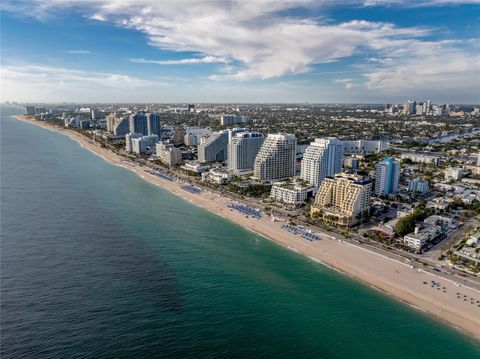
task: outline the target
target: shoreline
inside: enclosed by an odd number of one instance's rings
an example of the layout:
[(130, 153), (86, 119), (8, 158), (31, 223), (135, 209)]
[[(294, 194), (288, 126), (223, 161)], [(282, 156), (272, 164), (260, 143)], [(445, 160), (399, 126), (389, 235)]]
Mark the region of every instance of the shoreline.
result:
[[(356, 281), (366, 285), (420, 312), (449, 325), (479, 341), (480, 337), (480, 305), (475, 301), (480, 300), (480, 292), (469, 287), (456, 285), (452, 280), (438, 277), (422, 270), (411, 269), (408, 264), (379, 254), (357, 245), (331, 238), (330, 236), (320, 233), (321, 241), (311, 242), (281, 229), (282, 222), (272, 222), (269, 217), (264, 215), (261, 219), (245, 218), (245, 216), (226, 207), (235, 201), (205, 189), (196, 195), (180, 188), (183, 183), (162, 179), (147, 172), (145, 168), (134, 162), (125, 163), (123, 158), (91, 141), (79, 133), (43, 122), (29, 119), (23, 115), (11, 116), (20, 121), (32, 124), (66, 136), (79, 143), (81, 147), (91, 152), (111, 164), (133, 171), (142, 179), (164, 189), (190, 203), (219, 216), (306, 258), (343, 274)], [(445, 287), (445, 292), (431, 286), (431, 280), (441, 283), (441, 287)], [(469, 300), (463, 300), (465, 294)], [(460, 300), (456, 293), (461, 293)], [(472, 304), (470, 298), (474, 299)]]

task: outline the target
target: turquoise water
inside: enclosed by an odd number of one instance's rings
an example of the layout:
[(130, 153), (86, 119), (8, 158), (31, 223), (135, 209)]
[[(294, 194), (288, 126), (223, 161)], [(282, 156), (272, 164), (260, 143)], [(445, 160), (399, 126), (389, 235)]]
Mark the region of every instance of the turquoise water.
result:
[(3, 107), (1, 123), (1, 352), (2, 358), (103, 357), (131, 358), (136, 357), (211, 357), (420, 358), (472, 358), (480, 356), (479, 343), (438, 322), (336, 272), (286, 250), (221, 218), (195, 207), (165, 191), (143, 181), (130, 171), (109, 164), (84, 149), (67, 137), (8, 118), (17, 110)]

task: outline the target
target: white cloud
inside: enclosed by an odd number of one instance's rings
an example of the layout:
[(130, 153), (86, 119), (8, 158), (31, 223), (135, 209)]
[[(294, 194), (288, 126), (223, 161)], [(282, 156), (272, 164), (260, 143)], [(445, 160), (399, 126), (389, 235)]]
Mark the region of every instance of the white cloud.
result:
[(364, 6), (394, 6), (417, 7), (440, 6), (462, 5), (465, 4), (480, 4), (480, 0), (364, 0)]
[[(428, 34), (428, 30), (420, 28), (399, 28), (391, 24), (363, 21), (354, 21), (338, 24), (323, 24), (308, 18), (289, 17), (278, 13), (301, 7), (313, 7), (331, 3), (326, 0), (318, 3), (312, 0), (296, 1), (196, 1), (161, 2), (144, 0), (101, 0), (84, 2), (59, 0), (44, 0), (36, 3), (41, 9), (63, 7), (68, 4), (81, 9), (88, 18), (111, 22), (120, 27), (138, 30), (146, 34), (151, 45), (166, 50), (178, 52), (194, 52), (202, 55), (204, 60), (209, 59), (219, 59), (230, 64), (222, 72), (213, 75), (211, 79), (236, 80), (267, 79), (288, 75), (305, 73), (311, 71), (313, 65), (327, 63), (349, 57), (365, 49), (378, 49), (403, 39), (414, 39)], [(161, 60), (160, 64), (198, 63), (195, 58), (168, 62)]]
[(205, 56), (200, 58), (188, 58), (176, 60), (152, 60), (140, 58), (134, 58), (130, 59), (132, 62), (140, 64), (148, 64), (171, 65), (191, 64), (208, 63), (227, 63), (228, 61), (227, 59), (213, 56)]
[(77, 55), (75, 54), (83, 55), (81, 54), (86, 55), (90, 54), (92, 53), (88, 50), (70, 50), (66, 51), (69, 54)]
[(339, 84), (343, 85), (346, 90), (350, 90), (351, 89), (356, 85), (352, 82), (355, 80), (351, 79), (336, 79), (331, 82), (334, 84)]
[[(209, 79), (227, 81), (269, 79), (311, 72), (315, 65), (333, 62), (359, 55), (364, 59), (357, 69), (365, 74), (365, 85), (358, 79), (348, 82), (333, 82), (343, 85), (352, 92), (368, 89), (380, 97), (384, 93), (415, 96), (426, 91), (443, 91), (444, 95), (452, 91), (473, 94), (478, 94), (479, 73), (478, 52), (471, 49), (476, 44), (457, 41), (433, 41), (435, 29), (420, 27), (399, 27), (390, 23), (360, 20), (354, 20), (342, 23), (327, 22), (284, 15), (290, 10), (299, 7), (320, 7), (333, 4), (330, 0), (278, 1), (166, 1), (132, 0), (39, 0), (24, 11), (34, 16), (47, 17), (51, 13), (70, 7), (74, 8), (88, 18), (99, 21), (112, 23), (119, 27), (133, 29), (146, 34), (150, 45), (164, 50), (195, 53), (200, 57), (168, 60), (131, 59), (135, 62), (168, 65), (207, 63), (219, 63), (221, 68)], [(448, 5), (463, 3), (480, 3), (480, 1), (430, 0), (409, 1), (395, 0), (345, 0), (340, 6), (390, 6), (425, 6)], [(12, 9), (13, 4), (9, 3), (7, 8)]]
[(74, 98), (78, 101), (92, 101), (96, 99), (108, 99), (115, 101), (116, 96), (124, 96), (134, 90), (141, 92), (146, 89), (161, 88), (168, 85), (160, 81), (147, 80), (123, 74), (95, 72), (75, 70), (58, 67), (41, 66), (26, 64), (28, 65), (2, 66), (0, 77), (2, 89), (2, 95), (28, 101), (66, 101)]
[(419, 44), (415, 43), (410, 46), (399, 49), (393, 49), (384, 52), (390, 61), (379, 62), (373, 66), (368, 65), (363, 68), (367, 80), (366, 85), (369, 90), (380, 90), (384, 93), (399, 94), (411, 93), (420, 94), (437, 93), (438, 95), (446, 93), (455, 98), (464, 98), (477, 103), (480, 99), (479, 87), (480, 83), (480, 58), (478, 50), (475, 46), (460, 51), (456, 42), (446, 41), (438, 42), (423, 42)]

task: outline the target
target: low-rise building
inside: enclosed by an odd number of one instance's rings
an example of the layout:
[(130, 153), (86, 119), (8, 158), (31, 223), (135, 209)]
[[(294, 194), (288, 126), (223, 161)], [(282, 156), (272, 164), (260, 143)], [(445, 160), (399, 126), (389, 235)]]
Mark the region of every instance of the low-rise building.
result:
[(201, 164), (197, 161), (188, 161), (190, 162), (186, 162), (181, 168), (185, 169), (184, 170), (199, 174), (208, 171), (211, 167), (211, 165), (205, 164)]
[(436, 225), (442, 227), (445, 231), (449, 229), (453, 229), (457, 227), (453, 222), (453, 218), (444, 216), (436, 215), (432, 215), (428, 217), (423, 221), (423, 222), (429, 225)]
[(370, 153), (379, 153), (388, 150), (389, 146), (388, 142), (380, 140), (367, 140), (361, 139), (359, 140), (345, 140), (341, 141), (344, 147), (344, 153), (348, 154), (361, 153), (367, 154)]
[(428, 193), (429, 189), (429, 185), (428, 181), (418, 178), (417, 178), (410, 181), (408, 187), (408, 191), (415, 194), (415, 193), (424, 194)]
[(315, 189), (315, 187), (304, 181), (287, 181), (277, 182), (272, 186), (270, 196), (275, 202), (292, 207), (297, 207), (306, 204), (308, 197), (312, 195), (312, 194)]
[(360, 162), (359, 158), (353, 157), (347, 157), (344, 161), (344, 167), (354, 169), (358, 169), (359, 167)]
[(202, 175), (202, 180), (205, 181), (210, 181), (219, 185), (223, 185), (227, 184), (233, 179), (234, 175), (223, 168), (212, 168), (207, 172), (203, 172)]
[(439, 162), (441, 157), (437, 155), (426, 153), (402, 153), (401, 156), (401, 160), (408, 159), (414, 162), (428, 164), (432, 164), (437, 165)]
[(409, 234), (405, 235), (403, 239), (405, 244), (409, 247), (417, 251), (420, 251), (427, 246), (426, 245), (432, 241), (440, 235), (442, 231), (442, 227), (435, 225), (425, 225), (423, 229), (417, 226), (414, 232)]

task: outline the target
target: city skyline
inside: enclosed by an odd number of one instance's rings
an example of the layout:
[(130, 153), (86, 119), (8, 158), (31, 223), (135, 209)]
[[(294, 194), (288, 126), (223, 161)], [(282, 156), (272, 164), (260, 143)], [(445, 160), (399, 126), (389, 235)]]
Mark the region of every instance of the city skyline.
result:
[(474, 104), (479, 102), (479, 83), (478, 38), (473, 38), (480, 28), (475, 13), (480, 1), (458, 1), (436, 0), (412, 2), (400, 1), (346, 1), (339, 5), (331, 1), (309, 2), (203, 2), (199, 3), (136, 1), (6, 1), (2, 2), (2, 101), (43, 102), (147, 102), (170, 103), (232, 102), (345, 103), (399, 103), (408, 99), (431, 100), (437, 103), (453, 103)]

